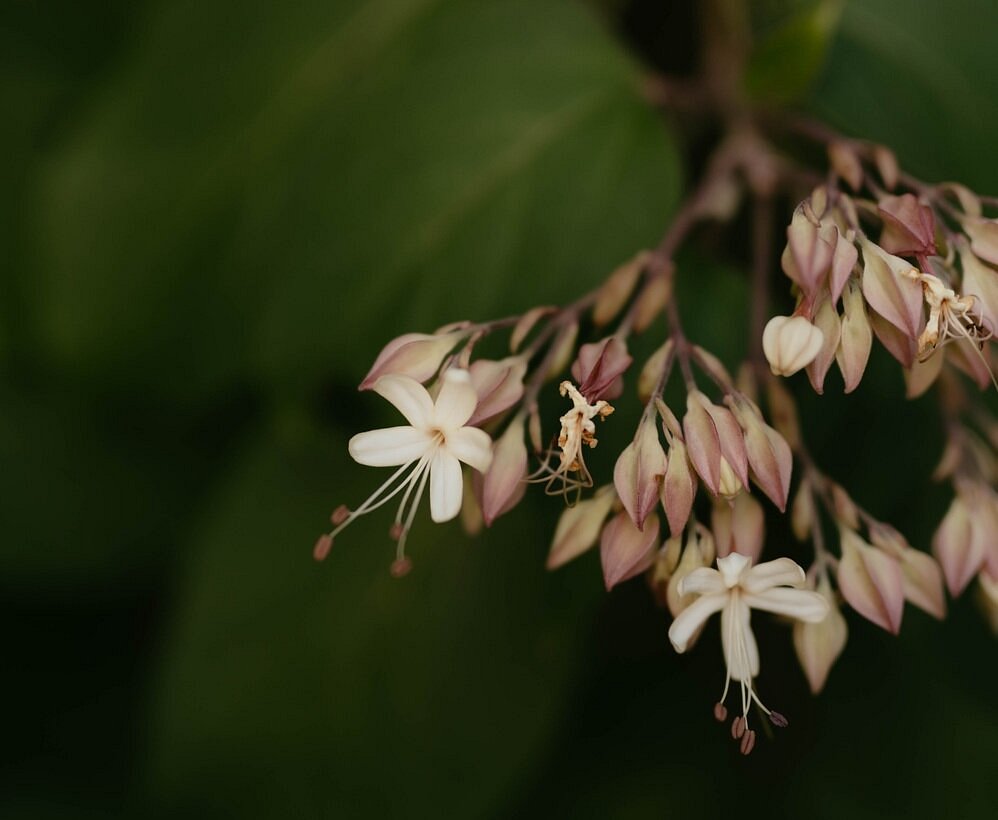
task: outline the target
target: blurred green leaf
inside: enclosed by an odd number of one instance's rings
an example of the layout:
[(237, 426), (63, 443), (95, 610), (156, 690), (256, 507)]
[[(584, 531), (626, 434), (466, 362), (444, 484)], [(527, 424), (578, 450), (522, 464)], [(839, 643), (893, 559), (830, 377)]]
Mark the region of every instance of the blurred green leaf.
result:
[(844, 0), (806, 0), (790, 4), (794, 7), (754, 45), (747, 68), (745, 83), (749, 94), (757, 102), (768, 105), (783, 105), (797, 101), (809, 91), (823, 66), (829, 47), (835, 36)]
[[(344, 460), (343, 447), (296, 434), (293, 441), (267, 436), (243, 458), (200, 528), (158, 690), (154, 740), (153, 792), (157, 804), (185, 814), (217, 810), (231, 816), (434, 816), (444, 803), (456, 817), (482, 816), (526, 773), (562, 712), (578, 646), (589, 638), (583, 613), (603, 594), (599, 571), (592, 559), (557, 575), (543, 570), (544, 541), (533, 537), (536, 515), (513, 515), (474, 542), (457, 536), (455, 523), (439, 528), (421, 519), (410, 543), (416, 569), (403, 582), (390, 578), (387, 570), (394, 551), (385, 517), (362, 521), (340, 536), (325, 564), (315, 564), (309, 555), (318, 511), (342, 501), (360, 503), (353, 470), (337, 473), (332, 466)], [(380, 479), (368, 474), (363, 483), (373, 488)]]
[(675, 152), (658, 117), (638, 100), (632, 68), (585, 10), (573, 2), (414, 0), (205, 5), (191, 1), (162, 4), (140, 26), (130, 53), (91, 109), (84, 111), (46, 165), (34, 209), (33, 246), (38, 258), (40, 329), (51, 356), (102, 381), (140, 382), (160, 394), (200, 395), (240, 378), (258, 378), (298, 395), (334, 373), (357, 378), (386, 339), (405, 331), (570, 298), (601, 278), (609, 267), (655, 239), (674, 201), (678, 177)]

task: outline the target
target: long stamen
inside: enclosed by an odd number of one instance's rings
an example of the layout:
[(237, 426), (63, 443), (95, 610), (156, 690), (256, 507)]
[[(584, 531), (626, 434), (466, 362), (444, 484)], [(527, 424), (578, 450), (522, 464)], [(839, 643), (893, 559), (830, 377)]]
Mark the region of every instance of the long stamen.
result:
[(362, 505), (348, 514), (344, 519), (341, 512), (338, 508), (336, 517), (342, 519), (338, 525), (328, 535), (330, 539), (334, 538), (350, 524), (359, 517), (378, 508), (389, 501), (407, 486), (412, 476), (403, 481), (389, 493), (383, 497), (379, 498), (404, 472), (418, 461), (414, 460), (403, 465), (376, 490), (368, 498)]

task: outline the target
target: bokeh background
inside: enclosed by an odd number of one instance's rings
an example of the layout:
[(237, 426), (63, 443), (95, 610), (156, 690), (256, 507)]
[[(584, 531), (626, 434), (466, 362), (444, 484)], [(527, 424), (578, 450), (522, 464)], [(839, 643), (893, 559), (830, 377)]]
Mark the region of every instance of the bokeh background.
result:
[[(605, 595), (594, 553), (552, 576), (542, 566), (558, 508), (533, 498), (474, 541), (454, 525), (420, 524), (411, 542), (417, 570), (402, 583), (391, 580), (384, 520), (360, 523), (319, 566), (309, 548), (334, 505), (359, 501), (378, 480), (346, 457), (350, 433), (391, 422), (391, 408), (354, 388), (385, 340), (400, 333), (571, 298), (660, 234), (710, 133), (686, 131), (642, 102), (641, 78), (648, 67), (688, 72), (697, 60), (697, 3), (642, 0), (257, 0), (253, 2), (9, 0), (0, 7), (0, 283), (0, 630), (4, 643), (0, 816), (13, 818), (172, 817), (715, 817), (736, 812), (786, 818), (993, 817), (998, 809), (998, 714), (994, 639), (969, 599), (955, 601), (944, 625), (909, 607), (899, 640), (850, 615), (850, 644), (820, 700), (810, 696), (781, 623), (760, 629), (763, 695), (791, 717), (791, 727), (743, 760), (709, 714), (724, 674), (715, 633), (681, 659), (666, 645), (667, 618), (639, 580)], [(749, 83), (762, 100), (791, 101), (850, 133), (888, 142), (911, 171), (997, 193), (998, 7), (986, 0), (813, 2), (762, 0), (752, 5), (757, 42)], [(926, 478), (941, 448), (931, 397), (903, 404), (900, 373), (878, 352), (860, 391), (843, 401), (837, 380), (820, 400), (795, 381), (816, 455), (869, 508), (925, 549), (948, 495)], [(744, 237), (705, 232), (682, 262), (679, 297), (690, 333), (734, 364), (744, 344)], [(773, 519), (771, 550), (808, 558)]]

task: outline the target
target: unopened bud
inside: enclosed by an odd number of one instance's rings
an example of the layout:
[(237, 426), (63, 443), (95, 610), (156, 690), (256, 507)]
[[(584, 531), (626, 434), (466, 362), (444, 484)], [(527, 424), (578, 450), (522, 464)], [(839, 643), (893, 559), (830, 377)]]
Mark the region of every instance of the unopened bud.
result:
[(823, 226), (806, 200), (795, 211), (790, 225), (787, 230), (788, 242), (787, 248), (788, 252), (784, 257), (784, 270), (801, 288), (804, 293), (809, 296), (815, 293), (829, 270), (832, 261), (837, 235), (837, 228), (831, 224)]
[(813, 388), (818, 394), (822, 394), (824, 381), (831, 364), (835, 359), (841, 336), (841, 321), (834, 305), (830, 299), (823, 299), (814, 316), (814, 326), (820, 330), (822, 335), (822, 344), (817, 354), (811, 363), (806, 366), (807, 374)]
[(827, 151), (830, 164), (834, 172), (845, 181), (853, 191), (859, 191), (862, 186), (864, 173), (861, 161), (855, 150), (850, 143), (840, 140), (829, 143)]
[(816, 358), (824, 343), (822, 331), (802, 316), (776, 316), (769, 320), (763, 332), (763, 349), (772, 371), (775, 375), (790, 376), (809, 364)]
[(648, 252), (642, 251), (615, 270), (600, 288), (597, 294), (592, 313), (593, 322), (598, 326), (604, 325), (616, 316), (631, 297), (639, 277), (647, 262)]
[(824, 619), (816, 623), (800, 621), (794, 622), (793, 639), (796, 654), (813, 693), (818, 693), (824, 686), (832, 666), (843, 650), (847, 641), (848, 631), (845, 619), (838, 608), (827, 577), (822, 576), (816, 591), (829, 603), (829, 611)]
[(647, 329), (666, 306), (672, 294), (672, 277), (659, 276), (649, 280), (637, 297), (633, 322), (633, 328), (635, 332), (640, 333)]
[(514, 405), (523, 395), (524, 390), (523, 379), (527, 370), (527, 361), (520, 357), (512, 357), (498, 361), (479, 359), (470, 365), (469, 372), (471, 384), (478, 397), (478, 403), (470, 419), (465, 423), (469, 426), (478, 426), (483, 422), (493, 418)]
[(873, 150), (873, 159), (884, 186), (888, 190), (892, 190), (896, 187), (899, 176), (899, 167), (895, 154), (888, 148), (882, 145), (876, 145)]
[(528, 454), (524, 439), (524, 417), (517, 414), (493, 446), (493, 460), (483, 479), (481, 498), (482, 515), (487, 526), (491, 526), (495, 519), (512, 509), (523, 497), (526, 486), (524, 481), (528, 467)]
[(850, 393), (859, 385), (866, 368), (871, 350), (873, 333), (867, 314), (861, 287), (855, 279), (850, 279), (843, 293), (843, 302), (844, 312), (841, 323), (840, 341), (835, 357), (845, 383), (845, 392)]
[(758, 408), (745, 397), (738, 395), (726, 399), (744, 433), (744, 441), (748, 462), (751, 467), (756, 483), (781, 511), (785, 510), (789, 492), (792, 468), (792, 453), (789, 445), (780, 433), (765, 423)]
[(547, 315), (554, 313), (558, 309), (548, 306), (541, 306), (530, 309), (522, 315), (512, 330), (510, 338), (510, 352), (516, 353), (523, 341), (540, 319)]
[(564, 510), (557, 524), (546, 565), (549, 570), (555, 569), (582, 554), (596, 544), (605, 520), (617, 499), (612, 486), (602, 487), (593, 497)]
[(651, 566), (655, 558), (659, 532), (659, 520), (657, 516), (650, 517), (643, 531), (638, 529), (626, 511), (621, 511), (604, 526), (601, 537), (601, 561), (606, 588), (610, 590), (619, 583), (643, 572)]
[[(987, 557), (985, 540), (979, 533), (979, 527), (964, 496), (959, 493), (954, 499), (933, 537), (932, 550), (942, 569), (950, 594), (955, 597), (961, 594), (974, 576), (979, 572)], [(990, 535), (993, 539), (995, 534), (993, 530)]]
[(998, 265), (998, 220), (981, 218), (969, 218), (964, 221), (963, 226), (965, 231), (971, 240), (971, 250), (980, 258), (994, 265)]
[(428, 380), (437, 372), (444, 358), (461, 338), (467, 334), (459, 330), (439, 335), (416, 333), (405, 334), (393, 340), (386, 345), (376, 359), (372, 367), (361, 383), (359, 389), (364, 390), (371, 389), (380, 377), (386, 375), (404, 375), (421, 382)]
[(669, 525), (672, 536), (679, 536), (685, 527), (690, 515), (696, 491), (696, 483), (688, 459), (686, 447), (683, 441), (677, 437), (673, 441), (669, 453), (666, 472), (663, 479), (661, 499)]
[(674, 348), (674, 341), (670, 339), (655, 351), (644, 364), (638, 378), (638, 394), (641, 402), (647, 402), (661, 382), (665, 368), (672, 356)]
[(840, 591), (847, 602), (861, 615), (877, 625), (894, 634), (899, 632), (903, 612), (904, 596), (902, 572), (897, 561), (882, 551), (869, 546), (854, 531), (842, 528), (840, 532), (841, 536), (842, 557), (838, 565), (837, 578)]
[(667, 467), (666, 455), (659, 440), (658, 427), (654, 416), (649, 415), (640, 424), (634, 440), (623, 450), (616, 463), (614, 471), (614, 482), (618, 496), (638, 530), (643, 528), (645, 520), (657, 504), (661, 486)]
[(972, 251), (963, 246), (960, 255), (963, 276), (961, 284), (961, 296), (973, 296), (975, 300), (974, 309), (980, 316), (984, 324), (994, 333), (998, 333), (998, 271), (982, 262)]

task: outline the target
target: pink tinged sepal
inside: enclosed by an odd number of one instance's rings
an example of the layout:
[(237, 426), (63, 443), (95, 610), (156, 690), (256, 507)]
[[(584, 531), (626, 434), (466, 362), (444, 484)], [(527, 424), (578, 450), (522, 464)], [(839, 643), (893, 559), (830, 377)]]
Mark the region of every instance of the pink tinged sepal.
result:
[(839, 235), (837, 241), (829, 278), (829, 288), (833, 304), (837, 302), (840, 297), (847, 282), (855, 269), (858, 258), (858, 251), (855, 245), (852, 232), (847, 236)]
[(640, 292), (636, 299), (632, 328), (637, 333), (643, 333), (667, 305), (672, 295), (672, 277), (658, 276), (649, 280)]
[(584, 345), (580, 349), (577, 357), (571, 368), (572, 377), (578, 385), (579, 392), (591, 403), (599, 399), (613, 399), (620, 395), (622, 384), (620, 378), (630, 365), (632, 360), (623, 341), (613, 335), (598, 342)]
[(658, 547), (659, 525), (658, 517), (654, 516), (647, 521), (643, 531), (636, 528), (627, 511), (621, 511), (604, 526), (601, 537), (601, 561), (604, 579), (607, 590), (647, 570), (654, 561)]
[(602, 488), (591, 498), (565, 509), (558, 522), (546, 564), (548, 570), (553, 570), (584, 553), (596, 544), (605, 520), (617, 499), (612, 486)]
[(730, 410), (712, 403), (707, 396), (698, 390), (689, 392), (687, 399), (687, 412), (683, 419), (684, 436), (691, 461), (709, 489), (716, 495), (734, 496), (748, 481), (748, 460), (741, 429)]
[(806, 368), (807, 374), (814, 390), (819, 394), (823, 393), (824, 380), (831, 365), (835, 359), (841, 336), (842, 324), (837, 311), (831, 300), (826, 298), (822, 300), (814, 316), (814, 325), (821, 331), (823, 339), (821, 348), (815, 358)]
[(600, 288), (597, 294), (592, 313), (593, 322), (598, 326), (602, 326), (606, 324), (618, 314), (631, 297), (640, 276), (647, 262), (648, 256), (647, 251), (641, 251), (634, 257), (616, 269)]
[(670, 533), (674, 536), (680, 536), (689, 520), (696, 491), (696, 481), (690, 466), (686, 447), (683, 441), (677, 437), (673, 437), (667, 461), (667, 466), (662, 485), (661, 501), (669, 524)]
[(964, 248), (960, 255), (963, 273), (961, 285), (961, 295), (975, 297), (974, 310), (981, 318), (984, 324), (993, 332), (998, 332), (998, 271), (981, 261), (975, 254)]
[(460, 330), (439, 335), (416, 333), (405, 334), (389, 342), (378, 355), (372, 367), (359, 386), (360, 390), (370, 390), (383, 375), (400, 375), (407, 376), (419, 382), (425, 382), (437, 372), (445, 357), (466, 333)]
[(872, 309), (896, 328), (913, 340), (917, 340), (924, 324), (922, 284), (907, 274), (914, 269), (911, 264), (899, 257), (888, 254), (868, 240), (863, 240), (864, 261), (862, 287), (865, 298)]
[(917, 352), (917, 344), (915, 340), (875, 312), (868, 315), (873, 329), (880, 342), (895, 359), (904, 367), (911, 367), (916, 360)]
[(540, 319), (557, 311), (557, 308), (549, 306), (539, 306), (529, 310), (520, 317), (513, 329), (510, 336), (510, 349), (511, 353), (516, 353), (523, 341), (530, 333)]
[(882, 145), (876, 145), (873, 150), (873, 156), (874, 162), (886, 190), (893, 190), (897, 185), (899, 179), (900, 171), (897, 159), (894, 153), (888, 148)]
[(995, 367), (992, 361), (992, 345), (987, 345), (978, 352), (967, 343), (963, 341), (947, 346), (946, 354), (948, 362), (963, 372), (975, 382), (980, 390), (984, 390), (991, 386), (992, 373)]
[(880, 548), (896, 559), (901, 566), (905, 599), (922, 610), (939, 619), (945, 618), (946, 605), (942, 573), (938, 564), (931, 556), (918, 550), (913, 549), (901, 533), (889, 525), (878, 522), (870, 525), (869, 532), (871, 543)]
[(789, 255), (792, 265), (784, 265), (785, 272), (796, 282), (807, 296), (813, 295), (830, 268), (837, 238), (837, 229), (833, 224), (822, 225), (806, 200), (796, 208), (790, 225), (787, 230)]
[(527, 370), (527, 361), (520, 357), (512, 357), (498, 361), (480, 359), (473, 362), (469, 369), (471, 384), (478, 396), (478, 404), (467, 424), (476, 426), (495, 417), (519, 401), (524, 391), (523, 379)]
[(525, 479), (528, 469), (528, 453), (524, 438), (524, 419), (522, 415), (516, 415), (494, 446), (492, 463), (482, 482), (481, 500), (482, 512), (485, 524), (489, 527), (500, 516), (512, 509), (523, 497), (526, 487)]
[(883, 221), (883, 230), (879, 243), (888, 253), (902, 255), (934, 255), (936, 252), (934, 219), (931, 208), (921, 203), (912, 193), (906, 193), (899, 196), (885, 196), (878, 203), (878, 211)]
[(614, 471), (614, 482), (618, 496), (634, 524), (639, 530), (643, 529), (645, 520), (657, 504), (661, 491), (661, 484), (667, 469), (666, 455), (659, 439), (657, 423), (654, 416), (649, 415), (639, 426), (635, 439), (623, 450), (616, 463)]
[(994, 538), (996, 532), (982, 533), (974, 517), (976, 510), (972, 512), (963, 495), (957, 494), (933, 537), (932, 550), (941, 567), (950, 594), (955, 598), (960, 595), (984, 564), (988, 556), (986, 537)]
[(782, 512), (786, 509), (792, 472), (792, 452), (790, 446), (780, 433), (766, 423), (757, 407), (743, 397), (727, 399), (744, 433), (744, 440), (748, 461), (755, 482), (765, 494)]
[(800, 485), (791, 507), (791, 529), (796, 539), (802, 542), (808, 540), (815, 525), (816, 513), (814, 502), (814, 496), (809, 482), (805, 479)]
[(640, 372), (637, 386), (639, 399), (643, 402), (647, 402), (661, 382), (665, 368), (673, 353), (674, 347), (674, 341), (670, 338), (647, 359)]
[(998, 220), (979, 218), (971, 218), (964, 221), (963, 226), (965, 231), (971, 240), (971, 250), (983, 260), (994, 265), (998, 265)]
[(552, 344), (551, 364), (545, 378), (553, 378), (562, 373), (572, 359), (579, 330), (578, 322), (572, 322), (561, 328)]
[(742, 492), (731, 502), (715, 500), (712, 513), (712, 526), (718, 557), (724, 557), (733, 552), (750, 557), (754, 563), (758, 561), (763, 547), (765, 533), (763, 508), (748, 492)]
[(817, 592), (829, 603), (829, 611), (824, 619), (816, 623), (798, 622), (794, 624), (793, 641), (797, 657), (807, 679), (812, 693), (816, 694), (822, 690), (827, 680), (831, 668), (844, 649), (848, 636), (847, 622), (835, 603), (834, 596), (827, 578), (823, 577), (818, 583)]
[(840, 529), (842, 554), (837, 571), (838, 586), (845, 600), (860, 614), (875, 624), (894, 634), (899, 632), (903, 613), (904, 599), (904, 586), (901, 568), (896, 560), (882, 551), (868, 545), (852, 530)]
[(904, 375), (906, 387), (906, 397), (910, 399), (916, 398), (922, 395), (934, 384), (942, 369), (946, 356), (946, 351), (938, 351), (923, 361), (914, 360), (910, 368), (904, 369)]
[(847, 142), (839, 140), (829, 143), (827, 151), (830, 164), (833, 171), (847, 183), (853, 191), (859, 191), (863, 184), (864, 173), (861, 161), (852, 145)]
[(866, 312), (865, 301), (859, 284), (854, 279), (849, 281), (843, 294), (843, 313), (839, 343), (835, 358), (845, 384), (845, 392), (850, 393), (858, 386), (866, 369), (872, 346), (873, 332)]
[(764, 353), (774, 375), (790, 376), (814, 361), (823, 347), (824, 341), (822, 331), (803, 316), (778, 316), (771, 318), (764, 328), (762, 344)]

